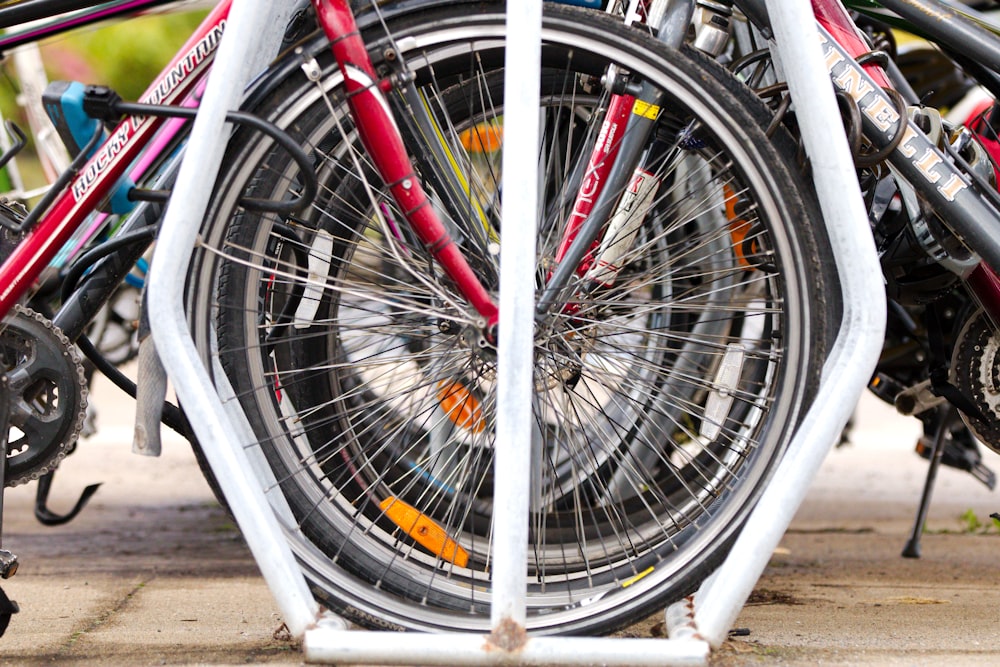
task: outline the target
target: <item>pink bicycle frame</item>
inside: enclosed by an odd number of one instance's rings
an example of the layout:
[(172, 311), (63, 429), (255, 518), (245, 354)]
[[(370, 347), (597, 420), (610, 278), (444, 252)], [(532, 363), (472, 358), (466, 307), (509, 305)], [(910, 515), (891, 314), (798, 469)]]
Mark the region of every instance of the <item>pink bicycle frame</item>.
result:
[[(74, 232), (111, 192), (120, 178), (146, 147), (165, 119), (147, 116), (127, 118), (120, 123), (81, 170), (0, 268), (0, 315), (6, 315), (27, 292)], [(206, 73), (223, 32), (232, 0), (223, 0), (209, 15), (142, 97), (140, 102), (164, 105), (179, 104), (191, 93)]]

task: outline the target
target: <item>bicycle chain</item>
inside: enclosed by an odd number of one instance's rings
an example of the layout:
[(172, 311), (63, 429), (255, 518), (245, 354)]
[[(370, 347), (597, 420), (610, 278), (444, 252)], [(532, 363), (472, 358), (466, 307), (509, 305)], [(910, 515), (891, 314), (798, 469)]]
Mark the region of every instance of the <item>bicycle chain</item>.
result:
[[(66, 335), (47, 318), (28, 307), (16, 305), (11, 315), (4, 319), (0, 342), (0, 354), (6, 367), (0, 368), (9, 391), (9, 426), (18, 428), (24, 436), (8, 443), (8, 468), (4, 486), (16, 486), (34, 480), (53, 470), (72, 449), (84, 426), (88, 401), (88, 391), (82, 356)], [(46, 435), (40, 442), (27, 441), (33, 432)], [(22, 349), (21, 340), (33, 346), (31, 350)], [(41, 377), (36, 376), (38, 369), (48, 372)], [(59, 390), (53, 402), (52, 388)]]

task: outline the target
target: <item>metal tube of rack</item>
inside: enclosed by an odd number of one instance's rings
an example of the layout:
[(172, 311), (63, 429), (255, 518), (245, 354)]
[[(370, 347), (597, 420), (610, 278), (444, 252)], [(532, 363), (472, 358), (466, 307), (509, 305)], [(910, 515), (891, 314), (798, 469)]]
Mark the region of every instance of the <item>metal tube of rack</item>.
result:
[(839, 127), (840, 117), (817, 37), (813, 15), (808, 0), (768, 3), (779, 63), (787, 79), (809, 159), (820, 204), (840, 278), (843, 297), (843, 313), (840, 330), (826, 362), (819, 391), (774, 475), (775, 482), (766, 489), (724, 564), (696, 597), (694, 623), (698, 633), (716, 647), (722, 643), (800, 504), (825, 457), (841, 433), (873, 371), (883, 343), (886, 314), (881, 272), (846, 138), (831, 135), (828, 128)]
[(215, 179), (226, 144), (225, 116), (229, 110), (238, 108), (245, 87), (252, 76), (264, 68), (276, 50), (291, 13), (292, 3), (274, 3), (267, 0), (246, 0), (234, 3), (191, 134), (155, 252), (147, 288), (152, 334), (163, 363), (233, 513), (292, 634), (299, 637), (317, 621), (318, 610), (278, 522), (253, 473), (243, 445), (253, 442), (246, 432), (231, 423), (194, 346), (183, 310), (183, 281), (176, 278), (186, 275), (199, 226), (204, 215)]

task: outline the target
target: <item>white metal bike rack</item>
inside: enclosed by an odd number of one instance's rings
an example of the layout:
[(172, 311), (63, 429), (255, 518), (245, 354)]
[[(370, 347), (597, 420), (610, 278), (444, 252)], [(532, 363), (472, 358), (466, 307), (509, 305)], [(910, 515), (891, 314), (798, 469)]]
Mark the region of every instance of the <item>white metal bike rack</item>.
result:
[[(721, 644), (797, 509), (828, 450), (837, 439), (875, 365), (884, 335), (885, 314), (881, 275), (845, 140), (832, 142), (827, 129), (840, 124), (807, 0), (782, 0), (769, 3), (780, 58), (798, 114), (842, 284), (845, 316), (816, 397), (777, 471), (724, 564), (692, 598), (673, 605), (666, 612), (670, 639), (624, 639), (527, 636), (524, 631), (527, 505), (530, 434), (529, 411), (517, 409), (531, 401), (531, 327), (511, 327), (501, 339), (496, 466), (495, 527), (493, 598), (491, 635), (349, 632), (343, 620), (321, 613), (284, 538), (282, 525), (257, 479), (246, 449), (254, 440), (244, 418), (226, 410), (196, 352), (183, 311), (182, 281), (210, 193), (204, 184), (214, 182), (224, 147), (224, 113), (239, 106), (241, 93), (253, 73), (263, 68), (259, 55), (273, 52), (289, 9), (275, 0), (242, 0), (234, 4), (207, 91), (199, 111), (155, 253), (148, 294), (153, 335), (164, 364), (235, 517), (292, 634), (302, 639), (307, 659), (315, 662), (462, 665), (499, 664), (588, 664), (627, 665), (704, 664), (711, 648)], [(504, 203), (504, 230), (509, 230), (501, 262), (501, 320), (532, 320), (535, 201), (537, 194), (533, 163), (538, 130), (536, 74), (539, 70), (540, 0), (509, 1), (507, 72), (517, 72), (516, 80), (507, 80), (504, 173), (510, 188), (524, 195)], [(523, 175), (522, 182), (511, 186), (511, 175)]]

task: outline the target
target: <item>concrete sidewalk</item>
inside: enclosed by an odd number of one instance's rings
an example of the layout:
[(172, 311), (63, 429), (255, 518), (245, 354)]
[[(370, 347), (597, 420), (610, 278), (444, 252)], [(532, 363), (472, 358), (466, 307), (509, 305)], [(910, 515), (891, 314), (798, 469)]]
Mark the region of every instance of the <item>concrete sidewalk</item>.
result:
[(5, 664), (76, 663), (94, 665), (299, 663), (302, 657), (294, 644), (280, 638), (282, 623), (275, 604), (234, 525), (215, 501), (184, 439), (167, 436), (160, 460), (130, 454), (132, 401), (113, 388), (103, 384), (95, 390), (100, 434), (81, 443), (79, 450), (65, 460), (55, 477), (50, 505), (56, 512), (67, 512), (85, 485), (104, 482), (80, 516), (66, 526), (44, 527), (32, 518), (35, 484), (7, 491), (3, 546), (17, 554), (21, 563), (17, 575), (3, 584), (5, 592), (21, 606), (0, 643), (0, 660)]
[[(284, 636), (277, 608), (236, 530), (214, 500), (183, 440), (168, 438), (162, 459), (147, 459), (129, 454), (131, 400), (104, 384), (96, 389), (101, 435), (83, 443), (56, 474), (51, 505), (57, 511), (66, 511), (86, 484), (105, 482), (82, 515), (66, 526), (45, 528), (33, 519), (34, 485), (8, 491), (3, 544), (21, 557), (21, 571), (2, 586), (22, 606), (0, 643), (0, 664), (71, 664), (104, 665), (302, 663), (298, 647)], [(890, 410), (866, 400), (850, 447), (834, 451), (736, 625), (750, 634), (732, 639), (711, 658), (714, 665), (771, 664), (1000, 664), (1000, 538), (995, 530), (980, 535), (959, 518), (968, 511), (982, 519), (1000, 508), (999, 500), (967, 475), (942, 470), (920, 561), (900, 559), (926, 468), (910, 450), (917, 434), (915, 421), (896, 418)], [(661, 636), (660, 614), (621, 633), (634, 636)], [(987, 463), (1000, 470), (1000, 457), (988, 452)]]
[[(920, 431), (916, 420), (901, 417), (869, 395), (859, 407), (852, 445), (831, 452), (805, 501), (735, 625), (750, 634), (732, 638), (713, 658), (714, 665), (772, 664), (797, 665), (1000, 665), (1000, 533), (995, 527), (972, 529), (974, 517), (990, 525), (989, 514), (1000, 510), (1000, 498), (966, 473), (941, 467), (918, 560), (900, 557), (911, 530), (928, 466), (912, 450)], [(987, 449), (983, 461), (1000, 474), (1000, 457)]]

